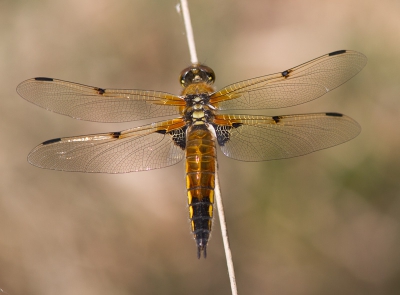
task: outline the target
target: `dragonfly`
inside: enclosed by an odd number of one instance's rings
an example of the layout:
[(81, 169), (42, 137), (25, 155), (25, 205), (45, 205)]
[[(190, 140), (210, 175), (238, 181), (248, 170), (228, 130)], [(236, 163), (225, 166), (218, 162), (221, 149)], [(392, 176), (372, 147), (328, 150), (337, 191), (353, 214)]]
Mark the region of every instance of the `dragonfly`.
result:
[(367, 58), (359, 52), (348, 50), (339, 50), (324, 55), (295, 67), (280, 72), (238, 82), (216, 91), (214, 87), (215, 73), (210, 67), (200, 64), (193, 64), (181, 72), (180, 83), (183, 89), (180, 95), (155, 91), (112, 89), (88, 86), (51, 78), (39, 77), (26, 80), (17, 86), (17, 93), (28, 101), (48, 110), (77, 119), (99, 122), (124, 122), (171, 116), (162, 121), (121, 131), (51, 139), (36, 146), (28, 155), (28, 162), (37, 167), (56, 170), (101, 173), (124, 173), (157, 169), (173, 165), (185, 159), (185, 174), (190, 225), (197, 247), (197, 257), (205, 256), (212, 226), (215, 183), (217, 168), (217, 146), (230, 158), (242, 161), (262, 161), (291, 158), (304, 155), (349, 141), (360, 133), (361, 127), (354, 119), (340, 113), (332, 112), (271, 116), (240, 114), (224, 114), (228, 110), (253, 110), (283, 108), (301, 104), (315, 99), (339, 86), (357, 74), (367, 64)]

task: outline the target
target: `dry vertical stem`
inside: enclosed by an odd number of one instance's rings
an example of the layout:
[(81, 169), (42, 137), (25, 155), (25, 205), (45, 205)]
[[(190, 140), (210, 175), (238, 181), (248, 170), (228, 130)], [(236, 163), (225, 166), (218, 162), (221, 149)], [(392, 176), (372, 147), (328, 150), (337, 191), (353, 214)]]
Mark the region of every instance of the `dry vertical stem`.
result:
[[(221, 230), (223, 241), (227, 262), (228, 271), (232, 293), (232, 295), (237, 295), (237, 289), (232, 256), (229, 243), (227, 230), (226, 223), (220, 190), (218, 174), (218, 169), (215, 175), (215, 195), (221, 228)], [(183, 16), (190, 54), (192, 64), (198, 64), (198, 60), (195, 45), (193, 32), (191, 22), (188, 5), (186, 0), (181, 0), (181, 7)]]

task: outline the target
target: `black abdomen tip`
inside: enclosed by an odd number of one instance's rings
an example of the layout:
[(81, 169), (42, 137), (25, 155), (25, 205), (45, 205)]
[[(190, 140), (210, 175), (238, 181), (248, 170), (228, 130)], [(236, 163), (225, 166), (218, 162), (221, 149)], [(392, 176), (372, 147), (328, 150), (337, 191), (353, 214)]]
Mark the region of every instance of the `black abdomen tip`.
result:
[(199, 259), (201, 258), (201, 254), (203, 251), (203, 257), (206, 258), (207, 254), (206, 250), (206, 246), (200, 247), (199, 245), (198, 247), (197, 258)]
[(197, 250), (197, 256), (199, 260), (201, 257), (201, 253), (203, 253), (203, 257), (206, 258), (207, 254), (206, 250), (208, 242), (208, 238), (209, 234), (207, 231), (207, 238), (202, 239), (198, 239), (197, 234), (196, 236)]

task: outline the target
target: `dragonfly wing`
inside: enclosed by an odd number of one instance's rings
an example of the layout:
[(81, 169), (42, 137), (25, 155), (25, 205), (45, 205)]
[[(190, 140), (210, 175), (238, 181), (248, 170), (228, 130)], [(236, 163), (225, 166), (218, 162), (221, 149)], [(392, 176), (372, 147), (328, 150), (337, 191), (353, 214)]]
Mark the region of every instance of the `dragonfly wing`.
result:
[(119, 132), (115, 132), (64, 138), (59, 138), (47, 141), (34, 148), (28, 156), (28, 161), (32, 164), (39, 167), (49, 169), (67, 171), (94, 172), (109, 173), (122, 173), (155, 169), (166, 167), (178, 163), (184, 156), (184, 150), (178, 145), (185, 137), (184, 123), (182, 119), (176, 119), (139, 127)]
[(254, 109), (263, 109), (288, 107), (308, 102), (321, 96), (344, 83), (357, 74), (367, 64), (367, 58), (362, 54), (354, 51), (344, 50), (340, 50), (325, 55), (293, 68), (283, 71), (283, 72), (246, 80), (228, 86), (213, 94), (210, 101), (213, 104), (220, 110), (237, 109), (247, 110)]
[(133, 90), (104, 89), (65, 81), (51, 78), (34, 78), (25, 81), (17, 86), (17, 92), (25, 99), (41, 107), (51, 111), (78, 119), (100, 122), (125, 122), (179, 114), (179, 107), (186, 105), (182, 98), (171, 94), (153, 91)]
[(360, 133), (361, 128), (357, 122), (350, 118), (344, 115), (336, 113), (315, 113), (317, 114), (290, 115), (269, 117), (263, 116), (237, 115), (217, 115), (215, 118), (215, 127), (218, 141), (221, 147), (222, 152), (227, 156), (242, 161), (261, 161), (290, 158), (303, 155), (340, 144), (352, 139)]

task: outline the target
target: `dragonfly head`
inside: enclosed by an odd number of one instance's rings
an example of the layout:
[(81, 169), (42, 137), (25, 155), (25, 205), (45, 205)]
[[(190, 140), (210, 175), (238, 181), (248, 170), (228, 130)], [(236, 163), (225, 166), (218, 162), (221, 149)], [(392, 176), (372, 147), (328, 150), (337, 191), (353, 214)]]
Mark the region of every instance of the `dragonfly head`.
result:
[(198, 83), (202, 83), (213, 84), (215, 80), (215, 74), (213, 70), (207, 66), (196, 64), (184, 69), (181, 73), (180, 78), (180, 82), (182, 86), (184, 88), (192, 84)]

